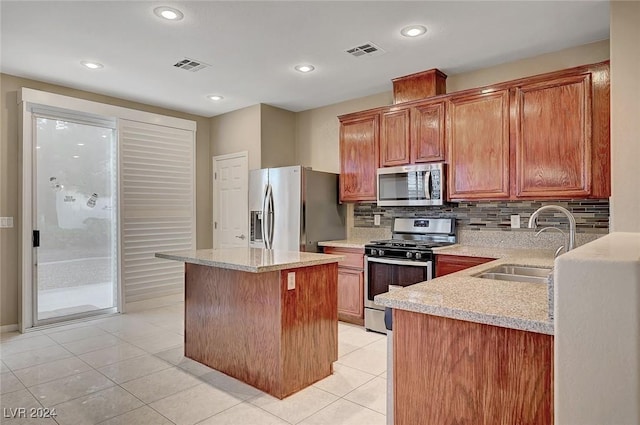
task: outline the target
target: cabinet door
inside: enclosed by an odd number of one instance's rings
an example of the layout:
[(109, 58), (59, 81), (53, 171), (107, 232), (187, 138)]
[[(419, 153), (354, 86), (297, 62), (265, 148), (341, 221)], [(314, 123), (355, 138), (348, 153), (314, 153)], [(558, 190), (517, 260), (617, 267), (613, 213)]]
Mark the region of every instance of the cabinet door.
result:
[(516, 187), (515, 196), (520, 197), (551, 198), (584, 197), (590, 195), (591, 187), (591, 81), (589, 72), (585, 74), (555, 79), (515, 88), (516, 117), (515, 148), (516, 155), (515, 174)]
[(493, 93), (454, 97), (447, 101), (447, 146), (449, 159), (448, 186), (450, 199), (500, 199), (509, 197), (509, 90), (500, 90)]
[(340, 187), (340, 201), (376, 201), (376, 172), (379, 162), (379, 114), (370, 114), (341, 120), (340, 135), (340, 160), (341, 164)]
[(338, 268), (338, 315), (341, 320), (352, 321), (348, 319), (363, 319), (364, 315), (363, 285), (363, 271), (342, 268)]
[(411, 141), (411, 163), (416, 163), (442, 161), (445, 159), (445, 113), (444, 102), (428, 104), (413, 107), (411, 111), (411, 122), (412, 126)]
[(448, 255), (436, 254), (436, 277), (444, 276), (459, 271), (495, 260), (494, 258), (460, 256), (452, 255)]
[(382, 113), (381, 124), (380, 147), (380, 156), (381, 166), (393, 166), (409, 164), (410, 160), (410, 114), (408, 108)]

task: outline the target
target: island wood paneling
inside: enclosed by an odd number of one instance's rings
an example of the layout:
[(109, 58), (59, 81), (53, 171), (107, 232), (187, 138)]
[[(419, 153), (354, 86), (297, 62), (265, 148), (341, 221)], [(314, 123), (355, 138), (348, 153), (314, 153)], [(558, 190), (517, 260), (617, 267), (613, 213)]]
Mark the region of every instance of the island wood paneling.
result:
[(451, 319), (394, 309), (393, 313), (394, 375), (394, 405), (395, 425), (437, 424), (442, 425), (549, 425), (553, 424), (553, 336), (546, 335)]
[[(185, 284), (185, 356), (238, 379), (279, 398), (283, 398), (331, 374), (333, 361), (337, 360), (337, 263), (265, 273), (252, 273), (186, 263)], [(296, 272), (295, 289), (287, 290), (287, 276), (289, 272)]]

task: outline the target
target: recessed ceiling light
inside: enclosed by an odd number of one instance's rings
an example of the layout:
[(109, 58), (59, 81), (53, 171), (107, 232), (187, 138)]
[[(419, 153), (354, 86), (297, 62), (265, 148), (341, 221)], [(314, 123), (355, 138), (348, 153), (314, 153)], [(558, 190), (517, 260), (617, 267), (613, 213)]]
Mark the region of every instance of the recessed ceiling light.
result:
[(182, 12), (174, 8), (164, 6), (158, 7), (154, 9), (154, 13), (158, 16), (164, 19), (168, 20), (177, 21), (183, 19), (184, 16)]
[(315, 68), (315, 67), (309, 64), (302, 64), (304, 65), (299, 65), (295, 66), (295, 70), (296, 70), (303, 73), (307, 73), (312, 72)]
[(79, 156), (77, 155), (73, 155), (74, 160), (75, 159), (79, 158)]
[(210, 95), (206, 97), (213, 101), (218, 101), (224, 99), (224, 97), (219, 95)]
[(427, 28), (421, 25), (413, 25), (405, 27), (401, 30), (401, 34), (406, 37), (416, 37), (425, 34), (427, 30)]
[(80, 63), (84, 66), (90, 69), (98, 69), (103, 68), (103, 65), (99, 63), (95, 62), (87, 61), (81, 61)]
[(77, 143), (78, 146), (83, 146), (86, 144), (82, 143)]

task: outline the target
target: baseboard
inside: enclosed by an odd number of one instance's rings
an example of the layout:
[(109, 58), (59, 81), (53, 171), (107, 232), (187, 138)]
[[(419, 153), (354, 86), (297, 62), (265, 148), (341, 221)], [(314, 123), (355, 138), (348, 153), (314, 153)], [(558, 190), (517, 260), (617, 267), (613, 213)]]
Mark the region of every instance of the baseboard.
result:
[(156, 308), (168, 306), (177, 304), (184, 301), (184, 293), (177, 293), (179, 294), (174, 294), (150, 299), (146, 300), (127, 303), (125, 304), (124, 311), (125, 313), (129, 313), (151, 309)]
[(18, 324), (13, 324), (9, 325), (1, 325), (0, 328), (0, 333), (3, 333), (17, 331), (18, 329)]

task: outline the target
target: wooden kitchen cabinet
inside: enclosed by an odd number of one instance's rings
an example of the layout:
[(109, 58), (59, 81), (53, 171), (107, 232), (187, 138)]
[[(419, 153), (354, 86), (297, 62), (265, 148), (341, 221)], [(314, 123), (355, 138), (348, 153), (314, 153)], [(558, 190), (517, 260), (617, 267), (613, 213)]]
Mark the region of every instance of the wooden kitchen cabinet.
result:
[(394, 381), (394, 425), (436, 424), (483, 425), (509, 424), (553, 425), (553, 336), (394, 309), (393, 313)]
[(364, 325), (364, 249), (331, 247), (325, 247), (323, 252), (327, 254), (344, 255), (346, 259), (338, 263), (338, 319), (343, 321), (360, 325)]
[(509, 163), (510, 159), (509, 138), (510, 119), (509, 110), (509, 90), (505, 89), (489, 93), (470, 94), (451, 97), (447, 102), (447, 122), (446, 135), (449, 164), (448, 181), (449, 199), (506, 199), (510, 196), (509, 175)]
[(609, 197), (609, 146), (608, 123), (609, 107), (608, 96), (609, 88), (608, 67), (599, 66), (592, 69), (583, 69), (567, 75), (562, 74), (527, 83), (520, 84), (512, 90), (512, 100), (514, 111), (514, 136), (515, 162), (512, 166), (514, 187), (513, 194), (516, 198), (556, 199), (567, 198)]
[(376, 171), (379, 166), (379, 128), (380, 116), (378, 112), (373, 113), (368, 112), (347, 115), (339, 117), (340, 121), (340, 165), (341, 169), (340, 178), (340, 201), (348, 202), (363, 201), (376, 201)]
[(436, 272), (436, 277), (438, 277), (446, 275), (495, 260), (494, 258), (462, 256), (453, 255), (435, 254), (436, 264), (435, 268)]
[(380, 153), (380, 160), (381, 166), (393, 166), (409, 164), (411, 155), (410, 150), (410, 111), (406, 108), (382, 113), (381, 118)]
[(445, 153), (445, 124), (444, 119), (445, 115), (444, 100), (435, 102), (421, 102), (410, 107), (400, 108), (394, 108), (382, 114), (381, 123), (380, 146), (381, 166), (390, 166), (443, 161)]
[(411, 163), (437, 162), (445, 160), (445, 105), (443, 101), (436, 102), (426, 102), (415, 106), (411, 108)]

